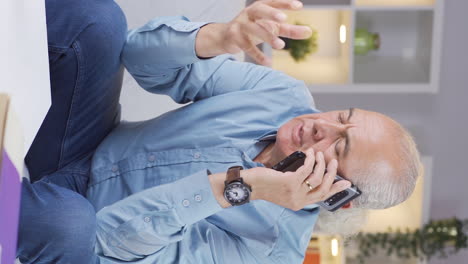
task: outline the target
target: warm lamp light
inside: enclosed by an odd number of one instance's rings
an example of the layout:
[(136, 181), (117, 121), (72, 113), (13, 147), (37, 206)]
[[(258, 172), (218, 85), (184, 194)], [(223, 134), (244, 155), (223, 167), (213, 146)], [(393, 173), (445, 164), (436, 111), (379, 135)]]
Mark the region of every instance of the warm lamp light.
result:
[(340, 28), (339, 32), (340, 31), (339, 35), (340, 33), (339, 38), (340, 36), (340, 42), (344, 44), (346, 41), (347, 36), (346, 33), (346, 27), (345, 25), (341, 25)]
[(331, 253), (333, 257), (337, 257), (338, 255), (338, 240), (335, 238), (334, 237), (331, 241)]

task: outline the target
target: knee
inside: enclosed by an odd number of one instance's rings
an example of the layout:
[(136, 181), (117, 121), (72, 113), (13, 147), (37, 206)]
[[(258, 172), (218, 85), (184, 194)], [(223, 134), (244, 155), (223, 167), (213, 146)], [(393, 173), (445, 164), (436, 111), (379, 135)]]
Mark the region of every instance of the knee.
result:
[[(47, 239), (47, 244), (60, 246), (72, 243), (75, 245), (94, 245), (96, 229), (96, 215), (93, 206), (82, 196), (76, 193), (70, 191), (52, 199), (50, 199), (45, 203), (39, 203), (34, 212), (30, 212), (28, 219), (24, 219), (22, 224), (25, 235), (32, 239), (36, 240)], [(40, 243), (44, 243), (44, 241), (36, 241)]]
[(93, 1), (93, 9), (88, 10), (87, 16), (92, 18), (86, 18), (92, 21), (89, 26), (80, 33), (79, 39), (83, 49), (93, 53), (97, 56), (101, 56), (100, 59), (104, 59), (108, 56), (112, 58), (116, 57), (119, 58), (121, 50), (125, 42), (127, 33), (127, 25), (125, 15), (119, 6), (113, 0), (106, 0), (102, 1)]
[[(20, 225), (18, 247), (18, 255), (22, 261), (30, 262), (40, 259), (45, 260), (62, 259), (68, 263), (86, 263), (81, 261), (82, 258), (91, 258), (93, 255), (96, 233), (96, 220), (95, 211), (92, 205), (81, 195), (72, 191), (55, 185), (42, 182), (38, 182), (33, 185), (27, 183), (23, 183)], [(41, 263), (55, 263), (55, 261), (46, 261)], [(63, 250), (64, 246), (70, 249)]]
[(70, 193), (65, 199), (58, 201), (55, 207), (46, 218), (51, 219), (47, 224), (45, 224), (51, 236), (57, 244), (67, 244), (71, 242), (74, 244), (94, 245), (96, 229), (96, 215), (93, 206), (82, 196), (76, 193)]
[(50, 0), (46, 2), (48, 34), (48, 41), (50, 45), (69, 48), (76, 41), (80, 42), (81, 46), (80, 48), (84, 54), (92, 52), (87, 57), (98, 56), (101, 52), (115, 56), (114, 53), (120, 54), (120, 50), (125, 42), (127, 27), (125, 16), (119, 5), (112, 0), (82, 0), (78, 1), (74, 0), (65, 0), (55, 1)]

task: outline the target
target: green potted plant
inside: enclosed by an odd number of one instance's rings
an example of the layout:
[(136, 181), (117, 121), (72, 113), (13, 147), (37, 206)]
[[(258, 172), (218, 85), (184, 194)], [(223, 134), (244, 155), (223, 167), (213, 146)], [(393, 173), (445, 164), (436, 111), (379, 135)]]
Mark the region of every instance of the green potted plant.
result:
[(372, 33), (368, 31), (365, 29), (359, 28), (361, 29), (356, 29), (355, 33), (354, 48), (354, 53), (358, 55), (364, 55), (371, 51), (380, 49), (381, 42), (380, 35), (377, 33)]
[[(296, 62), (300, 62), (305, 60), (306, 56), (313, 53), (317, 52), (318, 48), (318, 32), (312, 29), (312, 34), (310, 38), (304, 39), (299, 40), (281, 37), (281, 39), (285, 42), (285, 46), (283, 49), (288, 51), (291, 56)], [(296, 22), (296, 25), (305, 25), (298, 23)]]
[(468, 248), (468, 220), (462, 220), (455, 218), (428, 222), (429, 223), (420, 228), (413, 231), (406, 230), (404, 233), (399, 230), (395, 231), (390, 230), (384, 233), (359, 233), (354, 239), (358, 242), (359, 252), (357, 258), (360, 263), (365, 263), (365, 259), (381, 251), (385, 252), (388, 256), (392, 256), (403, 259), (413, 258), (428, 259), (434, 257), (445, 258), (452, 254), (456, 254), (459, 250)]

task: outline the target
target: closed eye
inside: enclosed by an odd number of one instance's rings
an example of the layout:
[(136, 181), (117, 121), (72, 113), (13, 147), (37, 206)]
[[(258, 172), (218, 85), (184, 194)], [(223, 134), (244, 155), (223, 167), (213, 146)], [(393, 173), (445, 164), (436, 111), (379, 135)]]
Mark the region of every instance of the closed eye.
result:
[(335, 154), (338, 158), (339, 155), (338, 146), (338, 141), (335, 145)]
[[(338, 139), (335, 145), (335, 152), (337, 157), (341, 156), (340, 155), (340, 147), (339, 149), (340, 144), (342, 141), (342, 139)], [(346, 123), (343, 112), (340, 112), (337, 118), (339, 123), (344, 124)], [(346, 132), (345, 138), (346, 136), (345, 143), (345, 150), (348, 143), (348, 135)]]
[(337, 141), (335, 145), (335, 153), (338, 158), (340, 155), (339, 146), (342, 141), (342, 139), (341, 139), (337, 140)]

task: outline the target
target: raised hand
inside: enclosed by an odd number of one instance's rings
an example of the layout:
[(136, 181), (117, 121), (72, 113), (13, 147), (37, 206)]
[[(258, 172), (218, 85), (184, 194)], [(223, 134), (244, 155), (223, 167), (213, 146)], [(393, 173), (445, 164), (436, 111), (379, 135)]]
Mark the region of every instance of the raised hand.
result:
[(283, 48), (285, 44), (278, 36), (296, 39), (302, 39), (310, 37), (311, 33), (311, 29), (305, 26), (286, 24), (287, 15), (281, 10), (297, 10), (302, 8), (302, 2), (295, 0), (259, 0), (242, 10), (238, 16), (228, 23), (224, 24), (209, 24), (201, 29), (197, 37), (196, 48), (197, 55), (200, 57), (210, 57), (226, 53), (236, 53), (243, 50), (256, 61), (261, 64), (266, 65), (271, 64), (270, 59), (264, 54), (260, 50), (256, 45), (265, 42), (270, 44), (273, 48), (278, 49)]

